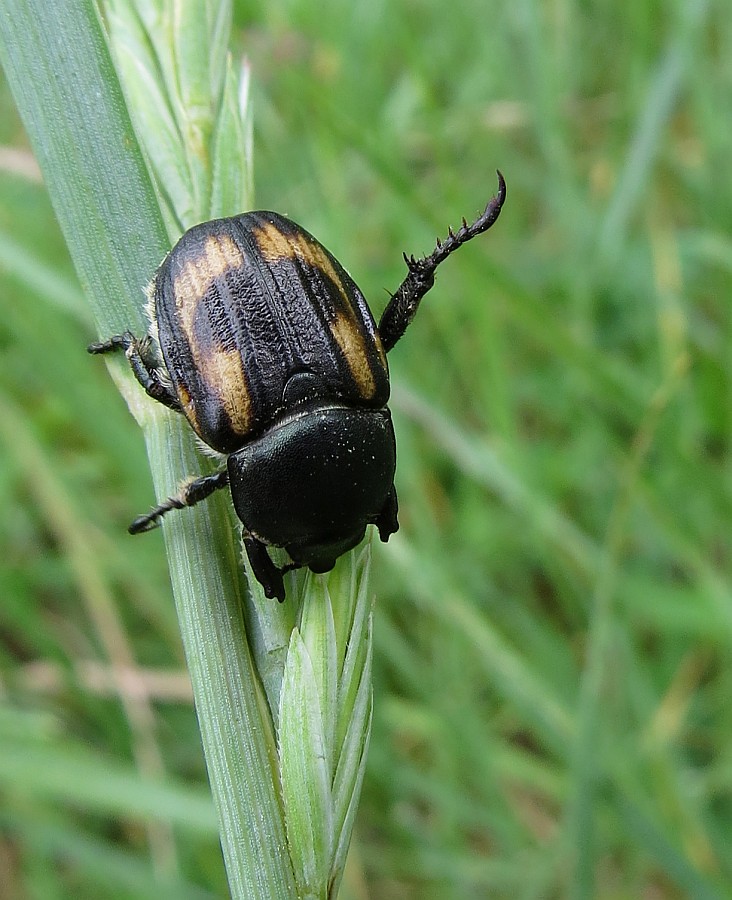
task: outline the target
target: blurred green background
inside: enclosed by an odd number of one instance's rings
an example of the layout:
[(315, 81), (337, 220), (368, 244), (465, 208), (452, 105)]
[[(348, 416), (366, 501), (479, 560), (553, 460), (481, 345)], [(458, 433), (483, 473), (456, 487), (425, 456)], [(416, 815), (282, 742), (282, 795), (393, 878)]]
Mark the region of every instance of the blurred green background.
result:
[[(413, 327), (391, 355), (402, 531), (376, 551), (375, 715), (369, 764), (342, 898), (708, 898), (732, 896), (732, 472), (730, 464), (732, 21), (726, 0), (487, 2), (281, 2), (236, 4), (237, 46), (253, 66), (256, 205), (287, 213), (319, 237), (347, 267), (379, 314), (404, 274), (401, 252), (428, 253), (437, 235), (478, 213), (495, 189), (498, 166), (508, 181), (508, 201), (497, 226), (445, 264)], [(153, 498), (141, 437), (106, 371), (83, 353), (94, 330), (5, 83), (0, 93), (0, 892), (1, 898), (218, 897), (227, 892), (159, 534), (129, 539), (124, 528)]]

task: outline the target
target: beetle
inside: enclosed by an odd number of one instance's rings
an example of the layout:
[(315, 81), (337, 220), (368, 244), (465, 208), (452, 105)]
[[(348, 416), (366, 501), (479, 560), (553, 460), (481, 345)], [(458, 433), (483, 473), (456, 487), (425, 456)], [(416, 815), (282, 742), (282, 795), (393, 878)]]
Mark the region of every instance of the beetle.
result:
[[(205, 222), (187, 230), (164, 259), (148, 287), (150, 330), (140, 339), (128, 331), (87, 347), (93, 355), (123, 350), (135, 377), (151, 398), (184, 415), (199, 438), (226, 463), (219, 472), (188, 481), (177, 494), (134, 520), (128, 530), (134, 534), (153, 529), (170, 510), (192, 506), (227, 485), (243, 529), (243, 543), (254, 574), (268, 598), (285, 599), (284, 572), (304, 566), (318, 573), (331, 570), (337, 558), (363, 540), (367, 524), (375, 525), (383, 542), (398, 530), (395, 437), (389, 410), (388, 353), (401, 338), (434, 281), (435, 269), (454, 251), (495, 224), (505, 200), (507, 185), (498, 171), (498, 191), (472, 225), (465, 220), (425, 258), (403, 255), (408, 272), (376, 325), (362, 292), (333, 255), (303, 228), (278, 213), (259, 211)], [(278, 568), (268, 553), (268, 546), (284, 547), (292, 562)]]

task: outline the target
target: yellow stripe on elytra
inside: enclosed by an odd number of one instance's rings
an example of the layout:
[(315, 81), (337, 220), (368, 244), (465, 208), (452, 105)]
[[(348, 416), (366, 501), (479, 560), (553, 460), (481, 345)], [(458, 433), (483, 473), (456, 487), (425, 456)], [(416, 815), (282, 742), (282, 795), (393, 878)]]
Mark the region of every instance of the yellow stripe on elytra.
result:
[(238, 350), (227, 350), (213, 348), (200, 355), (194, 354), (197, 365), (210, 389), (216, 392), (231, 424), (232, 429), (236, 434), (245, 435), (250, 429), (252, 417), (251, 408), (251, 398), (244, 377), (242, 359)]
[[(376, 384), (372, 368), (369, 361), (360, 327), (352, 308), (352, 300), (347, 294), (340, 277), (331, 260), (320, 244), (308, 239), (303, 233), (283, 234), (275, 224), (267, 223), (253, 230), (253, 236), (265, 261), (271, 264), (284, 259), (297, 259), (326, 275), (342, 296), (343, 303), (339, 310), (335, 310), (335, 318), (328, 323), (334, 338), (338, 344), (362, 396), (369, 400), (376, 393)], [(377, 352), (384, 368), (386, 361), (380, 338), (376, 333), (375, 340)]]
[(351, 302), (346, 293), (340, 278), (333, 265), (331, 260), (320, 244), (308, 239), (304, 234), (300, 233), (289, 235), (284, 234), (271, 222), (253, 230), (253, 236), (265, 261), (271, 264), (283, 259), (298, 259), (307, 265), (324, 273), (329, 278), (340, 293), (346, 305), (350, 308)]
[(329, 324), (333, 335), (341, 350), (353, 377), (359, 388), (359, 392), (364, 399), (369, 399), (375, 395), (376, 385), (372, 369), (366, 353), (362, 336), (355, 326), (355, 319), (351, 312), (350, 316), (338, 314)]
[(188, 259), (175, 279), (174, 288), (178, 309), (185, 303), (187, 298), (199, 299), (204, 296), (211, 282), (221, 277), (227, 270), (243, 268), (244, 264), (244, 255), (229, 235), (208, 235), (200, 253), (194, 258)]
[[(180, 325), (187, 338), (196, 368), (205, 382), (207, 390), (217, 395), (234, 431), (238, 434), (246, 434), (251, 424), (251, 398), (247, 388), (242, 359), (238, 350), (226, 350), (213, 344), (202, 346), (195, 330), (195, 319), (198, 307), (203, 300), (212, 282), (220, 278), (229, 270), (242, 268), (245, 264), (244, 255), (229, 235), (208, 235), (198, 257), (188, 259), (174, 280), (174, 292)], [(180, 396), (186, 414), (194, 427), (198, 425), (189, 397)]]

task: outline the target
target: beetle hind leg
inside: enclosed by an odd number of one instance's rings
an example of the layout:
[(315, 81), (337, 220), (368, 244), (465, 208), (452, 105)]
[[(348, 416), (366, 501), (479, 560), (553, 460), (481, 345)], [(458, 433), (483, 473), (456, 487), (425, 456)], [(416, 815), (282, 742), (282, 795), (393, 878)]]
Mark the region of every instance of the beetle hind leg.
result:
[(129, 332), (115, 335), (105, 341), (91, 343), (86, 350), (92, 354), (102, 354), (119, 350), (123, 350), (135, 377), (150, 397), (176, 412), (182, 412), (181, 404), (168, 382), (167, 374), (161, 361), (153, 351), (149, 336), (140, 340)]
[(379, 322), (378, 329), (385, 352), (389, 352), (402, 336), (416, 314), (420, 302), (433, 285), (436, 269), (447, 257), (461, 246), (489, 229), (495, 222), (499, 216), (506, 197), (506, 184), (502, 174), (498, 172), (498, 192), (488, 203), (483, 212), (471, 225), (463, 218), (461, 226), (456, 232), (449, 228), (447, 239), (442, 240), (438, 239), (435, 248), (431, 254), (422, 258), (404, 255), (404, 259), (408, 269), (408, 273), (385, 309)]
[(161, 518), (168, 512), (174, 509), (181, 509), (192, 506), (205, 499), (215, 491), (228, 485), (228, 471), (224, 470), (215, 474), (198, 478), (183, 485), (178, 495), (169, 498), (149, 512), (136, 518), (130, 525), (128, 529), (130, 534), (139, 534), (156, 528), (160, 523)]

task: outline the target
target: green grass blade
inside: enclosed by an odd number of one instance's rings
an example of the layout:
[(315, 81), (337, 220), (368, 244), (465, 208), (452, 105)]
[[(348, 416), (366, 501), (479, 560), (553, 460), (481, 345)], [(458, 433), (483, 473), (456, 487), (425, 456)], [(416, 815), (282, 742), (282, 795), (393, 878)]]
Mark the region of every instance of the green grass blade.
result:
[[(142, 290), (168, 247), (165, 228), (93, 3), (63, 0), (55, 4), (53, 17), (41, 0), (9, 0), (0, 14), (0, 49), (1, 57), (84, 289), (92, 303), (101, 333), (108, 334), (130, 328), (140, 333), (145, 329)], [(221, 836), (233, 896), (291, 897), (294, 886), (287, 854), (274, 764), (275, 744), (266, 704), (252, 669), (241, 612), (238, 548), (234, 545), (223, 504), (215, 502), (187, 517), (180, 517), (165, 530), (175, 596), (194, 689), (211, 784), (222, 825)], [(185, 424), (151, 405), (119, 364), (114, 366), (119, 382), (144, 429), (158, 495), (171, 493), (182, 478), (196, 472), (201, 464)]]
[(0, 57), (39, 163), (59, 221), (87, 296), (98, 299), (95, 309), (100, 328), (107, 332), (144, 326), (139, 294), (168, 247), (158, 207), (92, 3), (59, 2), (49, 17), (47, 4), (10, 0), (2, 6)]

